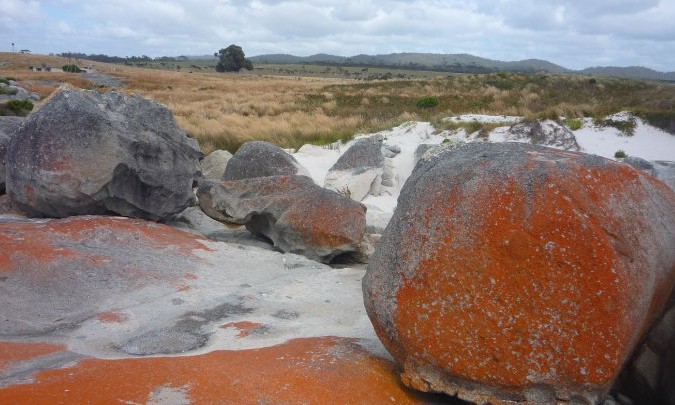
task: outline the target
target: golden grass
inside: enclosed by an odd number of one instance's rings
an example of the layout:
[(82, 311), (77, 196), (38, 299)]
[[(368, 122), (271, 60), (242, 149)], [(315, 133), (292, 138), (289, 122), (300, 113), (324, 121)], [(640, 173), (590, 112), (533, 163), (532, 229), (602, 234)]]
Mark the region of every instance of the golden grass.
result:
[[(674, 112), (675, 86), (663, 84), (613, 79), (597, 79), (592, 85), (587, 77), (532, 74), (447, 75), (430, 78), (394, 80), (361, 81), (337, 78), (277, 76), (249, 74), (226, 74), (204, 71), (197, 72), (156, 70), (118, 65), (81, 61), (80, 66), (90, 65), (102, 72), (115, 76), (126, 85), (123, 91), (152, 98), (168, 106), (172, 111), (180, 127), (199, 141), (203, 152), (208, 153), (216, 149), (227, 149), (233, 152), (243, 143), (250, 140), (266, 140), (283, 147), (297, 148), (305, 143), (327, 143), (349, 138), (357, 133), (386, 129), (410, 120), (425, 120), (441, 124), (441, 118), (452, 114), (473, 113), (526, 116), (531, 118), (564, 116), (569, 117), (595, 116), (627, 109)], [(46, 97), (63, 81), (79, 87), (94, 88), (91, 83), (78, 74), (38, 72), (29, 71), (28, 66), (52, 65), (60, 67), (68, 62), (66, 58), (0, 53), (0, 76), (17, 78), (30, 90)], [(440, 105), (432, 108), (418, 108), (415, 101), (428, 96), (437, 97)]]

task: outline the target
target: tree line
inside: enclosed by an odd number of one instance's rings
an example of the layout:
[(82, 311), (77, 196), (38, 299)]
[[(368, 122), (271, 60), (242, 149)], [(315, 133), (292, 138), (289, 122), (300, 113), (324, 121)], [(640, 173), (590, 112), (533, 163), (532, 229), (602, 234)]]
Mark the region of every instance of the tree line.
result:
[(150, 62), (154, 61), (163, 62), (172, 62), (185, 61), (190, 58), (183, 56), (172, 57), (168, 56), (156, 57), (153, 58), (146, 55), (138, 56), (130, 56), (123, 57), (115, 56), (111, 56), (104, 54), (88, 54), (76, 52), (65, 52), (55, 55), (58, 56), (73, 59), (83, 59), (106, 63), (120, 63), (129, 62), (133, 63), (138, 62)]
[[(175, 62), (186, 61), (190, 58), (184, 56), (171, 57), (165, 56), (152, 58), (146, 55), (126, 57), (111, 56), (103, 54), (89, 54), (74, 52), (64, 52), (57, 55), (63, 57), (71, 59), (83, 59), (107, 63), (122, 63), (157, 62)], [(243, 49), (237, 45), (233, 44), (225, 48), (221, 49), (213, 55), (219, 60), (216, 66), (216, 71), (221, 72), (239, 72), (241, 69), (252, 70), (253, 66), (252, 62), (246, 58)]]

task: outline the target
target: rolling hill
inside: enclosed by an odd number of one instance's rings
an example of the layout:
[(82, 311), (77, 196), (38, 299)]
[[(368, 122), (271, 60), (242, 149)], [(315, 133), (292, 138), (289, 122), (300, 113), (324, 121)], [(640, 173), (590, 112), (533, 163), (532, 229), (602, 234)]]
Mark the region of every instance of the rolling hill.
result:
[(353, 66), (394, 68), (454, 72), (477, 73), (504, 72), (523, 72), (527, 73), (538, 72), (580, 74), (594, 76), (610, 76), (624, 78), (653, 80), (675, 82), (675, 72), (660, 72), (644, 67), (592, 67), (575, 71), (547, 61), (538, 59), (529, 59), (517, 61), (502, 61), (489, 59), (467, 54), (398, 53), (373, 55), (361, 54), (349, 57), (337, 56), (324, 53), (303, 57), (286, 54), (271, 54), (255, 56), (249, 58), (253, 63), (266, 64), (323, 64)]

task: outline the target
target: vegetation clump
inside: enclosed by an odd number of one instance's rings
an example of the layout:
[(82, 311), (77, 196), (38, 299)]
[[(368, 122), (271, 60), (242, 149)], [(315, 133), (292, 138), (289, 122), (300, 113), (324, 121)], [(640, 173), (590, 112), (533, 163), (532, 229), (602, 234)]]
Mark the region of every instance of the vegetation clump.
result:
[(77, 66), (78, 65), (73, 64), (67, 64), (62, 67), (62, 69), (64, 72), (73, 73), (81, 73), (85, 71), (81, 69)]
[(635, 111), (635, 114), (644, 120), (649, 124), (656, 127), (661, 129), (671, 134), (675, 135), (675, 111), (670, 110), (662, 110), (652, 111), (642, 110), (640, 111)]
[(582, 125), (582, 120), (577, 118), (567, 118), (565, 122), (565, 123), (570, 130), (575, 131), (581, 129)]
[(609, 118), (602, 121), (600, 125), (604, 127), (613, 127), (619, 130), (623, 135), (628, 136), (633, 136), (635, 132), (636, 122), (634, 118), (623, 120), (618, 120)]
[(419, 108), (431, 108), (435, 107), (439, 105), (439, 101), (437, 97), (431, 96), (426, 96), (428, 97), (424, 97), (417, 100), (416, 105)]
[(619, 150), (615, 152), (614, 157), (617, 159), (622, 159), (627, 157), (627, 155), (624, 150)]
[(32, 111), (34, 106), (32, 102), (28, 100), (10, 100), (3, 104), (0, 104), (0, 115), (26, 116)]

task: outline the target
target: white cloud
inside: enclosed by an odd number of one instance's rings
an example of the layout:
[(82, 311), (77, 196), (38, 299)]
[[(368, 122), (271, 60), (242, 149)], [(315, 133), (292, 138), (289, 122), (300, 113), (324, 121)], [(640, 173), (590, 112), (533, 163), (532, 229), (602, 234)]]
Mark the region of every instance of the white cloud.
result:
[(10, 0), (0, 0), (0, 27), (3, 27), (2, 30), (6, 30), (17, 29), (23, 25), (41, 17), (40, 6), (38, 1)]
[(675, 3), (671, 0), (618, 0), (598, 2), (583, 0), (326, 0), (194, 0), (170, 1), (148, 0), (111, 0), (104, 2), (84, 2), (72, 0), (40, 1), (0, 0), (0, 51), (14, 40), (37, 52), (60, 52), (68, 50), (126, 56), (146, 54), (152, 56), (191, 54), (210, 54), (232, 43), (240, 44), (248, 55), (267, 53), (289, 53), (304, 55), (322, 52), (349, 56), (360, 53), (419, 52), (454, 53), (472, 53), (483, 57), (507, 60), (538, 58), (574, 68), (603, 64), (624, 65), (641, 64), (662, 70), (675, 70)]

